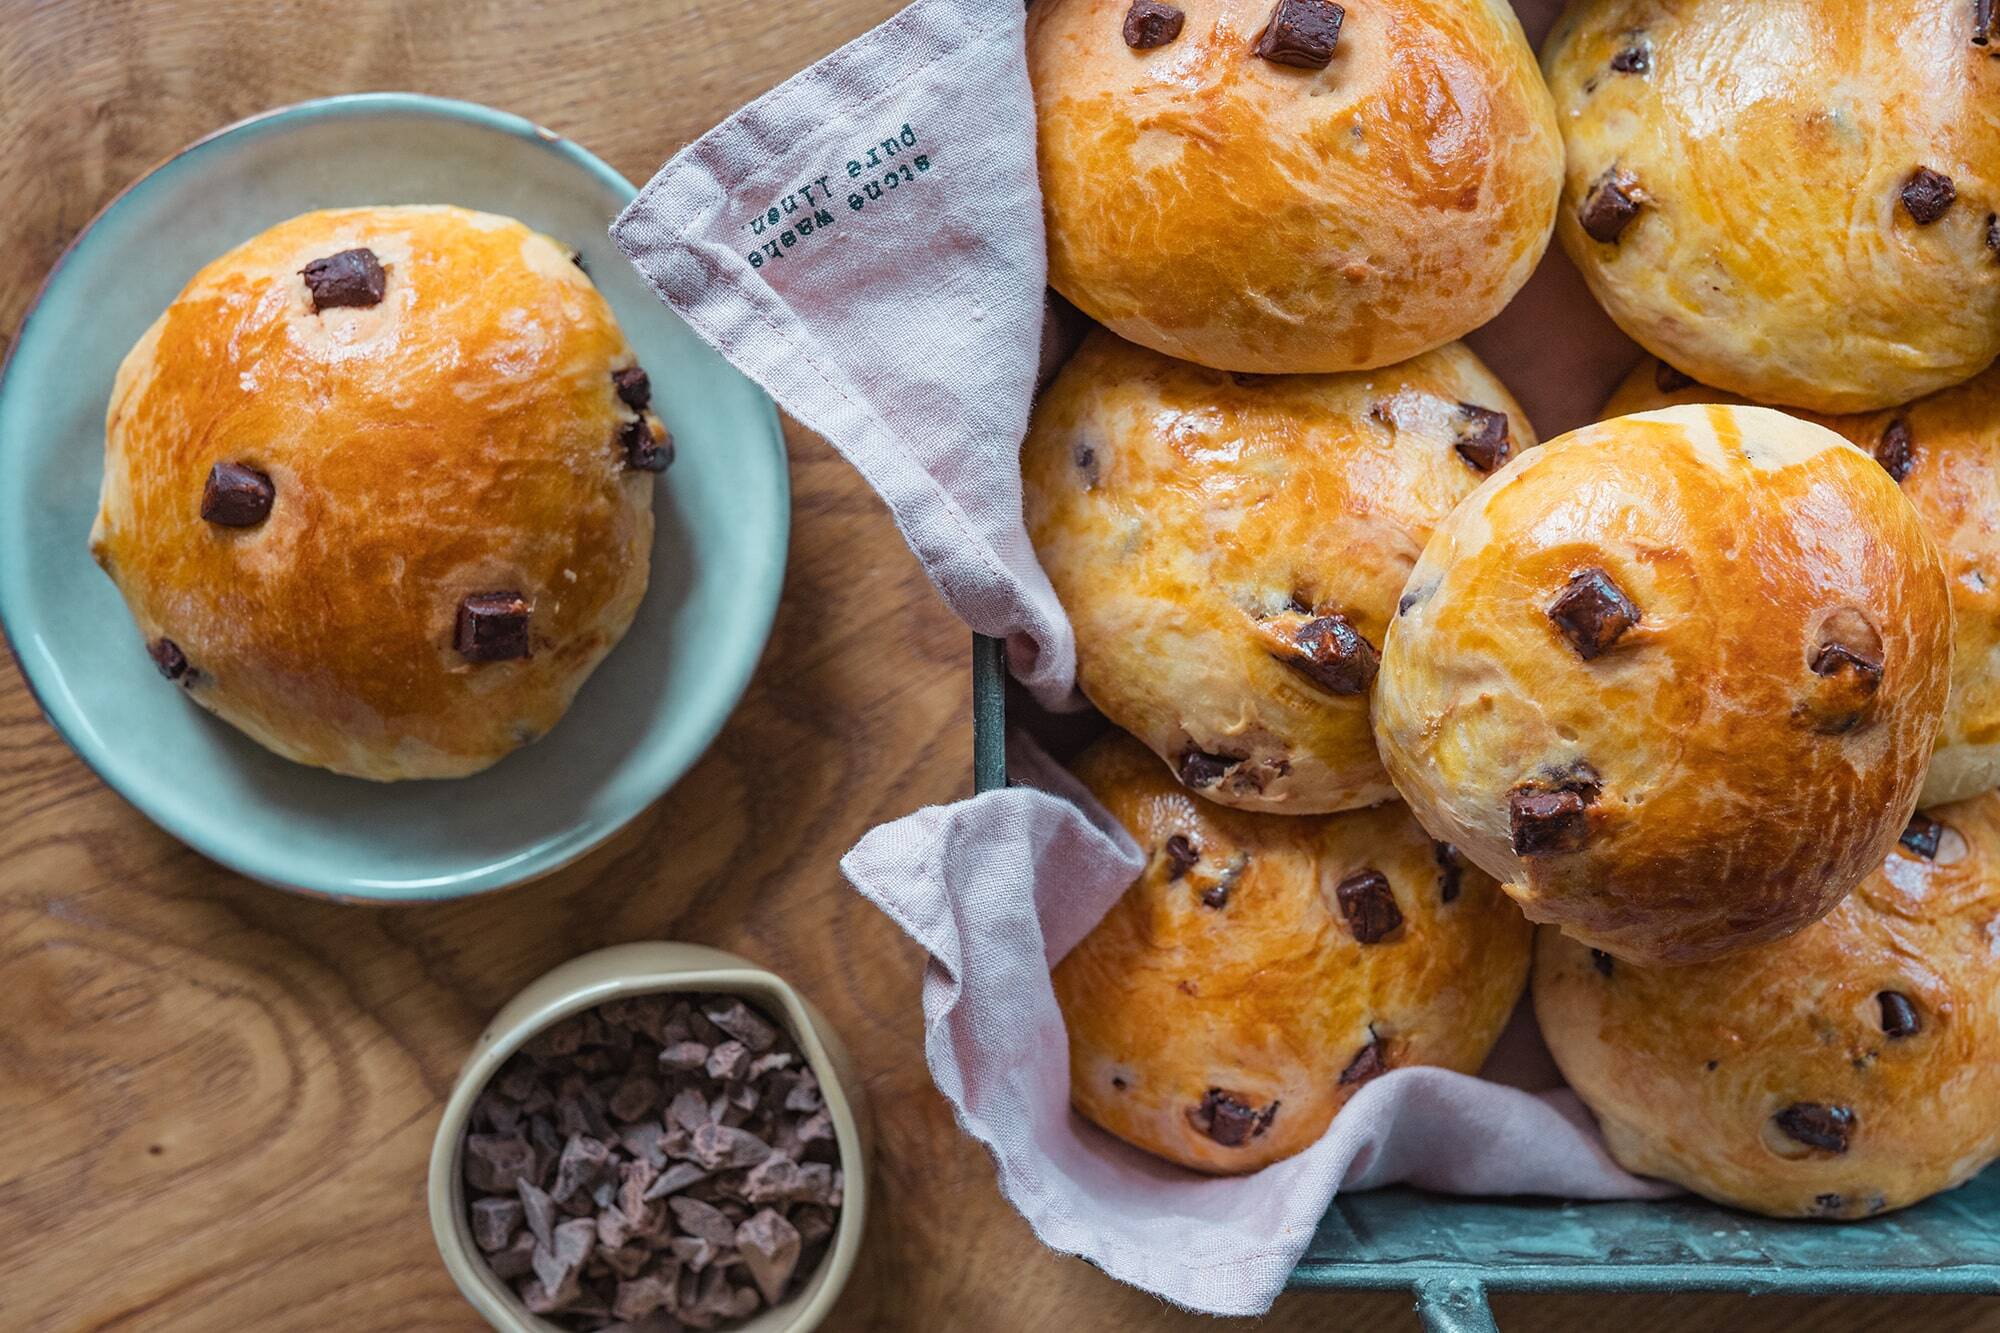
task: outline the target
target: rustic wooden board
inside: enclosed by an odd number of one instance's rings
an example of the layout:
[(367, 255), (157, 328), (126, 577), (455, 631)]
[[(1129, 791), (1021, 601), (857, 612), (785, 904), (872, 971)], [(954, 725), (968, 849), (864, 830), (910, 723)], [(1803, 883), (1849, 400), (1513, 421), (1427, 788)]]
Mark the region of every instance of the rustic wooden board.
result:
[[(837, 878), (836, 859), (871, 823), (970, 790), (967, 636), (935, 600), (877, 501), (821, 441), (789, 427), (797, 511), (787, 597), (758, 680), (721, 740), (681, 786), (607, 847), (548, 881), (481, 901), (433, 908), (370, 911), (287, 897), (224, 873), (161, 834), (97, 782), (43, 722), (11, 662), (0, 664), (0, 1329), (396, 1330), (477, 1328), (434, 1255), (423, 1208), (424, 1161), (441, 1099), (472, 1036), (515, 988), (561, 959), (611, 941), (675, 936), (739, 950), (783, 971), (830, 1013), (861, 1060), (881, 1130), (873, 1225), (838, 1328), (1210, 1327), (1039, 1247), (997, 1193), (988, 1159), (956, 1130), (922, 1065), (916, 952)], [(725, 112), (893, 12), (899, 0), (703, 0), (490, 4), (451, 0), (0, 0), (0, 338), (10, 337), (63, 245), (118, 188), (192, 138), (267, 107), (334, 92), (404, 88), (488, 101), (568, 133), (637, 180)], [(1911, 1303), (1716, 1298), (1499, 1297), (1502, 1325), (1862, 1329), (1920, 1317), (1933, 1328), (2000, 1327), (2000, 1309), (1965, 1298)], [(1407, 1296), (1288, 1296), (1267, 1323), (1274, 1328), (1414, 1327)]]

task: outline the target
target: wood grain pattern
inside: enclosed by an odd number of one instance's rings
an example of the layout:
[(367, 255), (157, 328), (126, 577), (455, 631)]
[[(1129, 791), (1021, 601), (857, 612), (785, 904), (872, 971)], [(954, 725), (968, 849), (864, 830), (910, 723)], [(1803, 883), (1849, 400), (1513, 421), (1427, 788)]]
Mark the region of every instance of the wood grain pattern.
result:
[[(1041, 1248), (997, 1193), (988, 1159), (955, 1129), (922, 1064), (916, 952), (838, 879), (835, 860), (871, 823), (969, 790), (968, 647), (861, 481), (818, 440), (789, 426), (797, 514), (785, 606), (755, 686), (727, 730), (690, 777), (610, 845), (546, 882), (482, 900), (432, 908), (366, 911), (280, 895), (226, 873), (162, 835), (95, 780), (43, 721), (10, 662), (0, 683), (0, 1329), (476, 1329), (431, 1249), (422, 1196), (426, 1153), (440, 1102), (471, 1039), (502, 1000), (535, 974), (576, 952), (617, 940), (679, 936), (742, 951), (786, 973), (831, 1014), (862, 1063), (881, 1130), (873, 1221), (860, 1272), (836, 1328), (1211, 1327)], [(192, 138), (268, 106), (340, 91), (409, 88), (500, 104), (575, 137), (636, 179), (736, 105), (891, 13), (898, 0), (670, 0), (663, 4), (482, 4), (467, 0), (0, 0), (0, 329), (11, 338), (43, 274), (90, 215), (132, 178)], [(1861, 1301), (1500, 1297), (1503, 1325), (1862, 1329), (1918, 1316), (1937, 1329), (1997, 1327), (1993, 1305), (1951, 1298), (1898, 1307)], [(1412, 1328), (1407, 1296), (1288, 1296), (1267, 1322), (1273, 1328)]]

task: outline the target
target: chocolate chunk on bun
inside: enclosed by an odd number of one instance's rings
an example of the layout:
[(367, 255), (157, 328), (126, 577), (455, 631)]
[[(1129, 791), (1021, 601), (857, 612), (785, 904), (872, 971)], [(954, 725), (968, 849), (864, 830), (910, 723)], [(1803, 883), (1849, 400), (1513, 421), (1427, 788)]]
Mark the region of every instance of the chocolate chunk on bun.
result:
[(1568, 1082), (1597, 1115), (1612, 1154), (1629, 1170), (1670, 1180), (1719, 1202), (1782, 1217), (1859, 1218), (1903, 1207), (1969, 1179), (2000, 1154), (2000, 971), (1993, 966), (1992, 922), (2000, 918), (2000, 795), (1989, 794), (1927, 812), (1940, 831), (1934, 859), (1895, 846), (1842, 904), (1795, 935), (1718, 960), (1683, 967), (1596, 966), (1586, 946), (1548, 927), (1538, 935), (1533, 998), (1540, 1027)]
[(1393, 796), (1368, 726), (1381, 640), (1428, 532), (1503, 459), (1533, 445), (1536, 437), (1510, 395), (1471, 352), (1456, 343), (1384, 370), (1320, 376), (1251, 376), (1211, 370), (1158, 355), (1097, 329), (1038, 402), (1022, 459), (1028, 532), (1076, 633), (1079, 684), (1103, 713), (1151, 747), (1187, 787), (1225, 805), (1287, 813), (1321, 813), (1371, 804)]
[(1036, 102), (1050, 284), (1084, 312), (1129, 340), (1205, 366), (1258, 373), (1334, 372), (1388, 365), (1457, 339), (1492, 318), (1524, 283), (1550, 240), (1563, 163), (1553, 109), (1519, 25), (1507, 5), (1436, 0), (1220, 0), (1182, 7), (1130, 0), (1037, 0), (1028, 10), (1027, 64)]
[(1532, 930), (1490, 878), (1441, 851), (1399, 802), (1317, 818), (1231, 811), (1184, 792), (1138, 742), (1115, 731), (1087, 750), (1074, 767), (1079, 777), (1150, 855), (1146, 868), (1104, 919), (1054, 970), (1054, 986), (1069, 1034), (1072, 1102), (1086, 1118), (1132, 1144), (1182, 1165), (1213, 1173), (1249, 1172), (1304, 1149), (1320, 1137), (1335, 1114), (1365, 1083), (1393, 1069), (1428, 1064), (1470, 1073), (1481, 1066), (1524, 988)]
[(1614, 419), (1563, 436), (1507, 464), (1438, 526), (1409, 580), (1415, 596), (1389, 626), (1373, 700), (1375, 731), (1390, 777), (1426, 828), (1501, 881), (1528, 915), (1618, 959), (1647, 964), (1698, 962), (1786, 936), (1824, 915), (1894, 847), (1915, 805), (1944, 706), (1952, 659), (1949, 597), (1941, 557), (1915, 510), (1879, 464), (1830, 430), (1758, 407), (1688, 406)]
[[(1942, 553), (1950, 592), (1954, 643), (1950, 687), (1941, 728), (1918, 804), (1925, 807), (1958, 801), (2000, 785), (2000, 366), (1994, 366), (1962, 384), (1897, 407), (1840, 416), (1823, 416), (1792, 408), (1792, 414), (1830, 428), (1873, 455), (1908, 498)], [(1603, 409), (1605, 418), (1681, 403), (1742, 401), (1714, 388), (1658, 375), (1648, 362), (1635, 369)]]
[(653, 478), (672, 448), (650, 406), (651, 388), (609, 306), (563, 244), (506, 218), (449, 207), (379, 207), (310, 212), (268, 229), (199, 271), (127, 355), (111, 388), (101, 506), (89, 541), (163, 669), (192, 699), (281, 756), (376, 781), (457, 776), (481, 770), (554, 726), (581, 684), (628, 628), (649, 581)]
[(1972, 0), (1873, 0), (1830, 7), (1818, 0), (1716, 0), (1667, 6), (1652, 0), (1572, 0), (1541, 53), (1568, 159), (1557, 234), (1600, 302), (1625, 332), (1687, 376), (1758, 400), (1835, 413), (1887, 408), (1966, 379), (2000, 355), (2000, 266), (1989, 243), (2000, 198), (2000, 65), (1980, 43), (1985, 27)]

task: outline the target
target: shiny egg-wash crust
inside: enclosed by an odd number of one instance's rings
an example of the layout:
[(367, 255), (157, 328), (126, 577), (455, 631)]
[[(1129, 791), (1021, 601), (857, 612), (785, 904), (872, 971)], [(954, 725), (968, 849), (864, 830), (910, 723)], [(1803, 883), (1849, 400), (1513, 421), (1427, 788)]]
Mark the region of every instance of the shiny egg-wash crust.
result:
[(1453, 340), (1491, 319), (1526, 280), (1548, 243), (1561, 176), (1561, 149), (1551, 106), (1518, 23), (1506, 4), (1395, 0), (1348, 6), (1323, 67), (1282, 50), (1257, 54), (1274, 14), (1274, 0), (1183, 0), (1184, 19), (1169, 41), (1135, 50), (1122, 31), (1129, 0), (1040, 0), (1029, 9), (1028, 66), (1035, 93), (1051, 285), (1089, 315), (1132, 341), (1205, 365), (1249, 372), (1327, 372), (1384, 366)]
[[(648, 583), (653, 473), (630, 464), (634, 442), (664, 447), (664, 430), (613, 377), (634, 359), (609, 307), (565, 246), (510, 219), (445, 207), (392, 207), (309, 213), (274, 227), (203, 268), (125, 358), (110, 397), (103, 490), (91, 550), (123, 594), (147, 646), (189, 697), (286, 758), (376, 780), (454, 776), (482, 769), (555, 725), (583, 680), (627, 629)], [(269, 479), (268, 512), (259, 517), (238, 492), (257, 484), (231, 467)], [(317, 262), (358, 251), (373, 255), (379, 274), (350, 261), (306, 272)]]
[(1969, 378), (2000, 354), (2000, 66), (1992, 39), (1981, 45), (1973, 0), (1712, 0), (1663, 7), (1654, 0), (1574, 0), (1544, 47), (1543, 60), (1565, 139), (1568, 168), (1556, 226), (1563, 245), (1612, 319), (1644, 347), (1700, 380), (1763, 402), (1845, 413), (1890, 406)]
[(1830, 431), (1766, 408), (1677, 407), (1585, 427), (1528, 453), (1491, 479), (1436, 529), (1388, 633), (1375, 698), (1375, 728), (1389, 774), (1422, 823), (1502, 881), (1530, 916), (1618, 957), (1651, 964), (1699, 961), (1790, 934), (1823, 915), (1888, 852), (1912, 811), (1939, 725), (1951, 663), (1950, 613), (1941, 559), (1915, 511), (1878, 464)]
[(1180, 1165), (1218, 1174), (1252, 1171), (1310, 1146), (1359, 1087), (1390, 1069), (1423, 1064), (1476, 1073), (1501, 1031), (1525, 985), (1532, 930), (1491, 879), (1430, 840), (1400, 803), (1324, 817), (1284, 817), (1227, 810), (1187, 794), (1130, 738), (1113, 732), (1078, 759), (1076, 773), (1149, 855), (1145, 870), (1105, 918), (1055, 969), (1054, 985), (1069, 1034), (1072, 1101), (1082, 1115), (1121, 1138)]
[[(1876, 458), (1898, 482), (1942, 552), (1948, 578), (1954, 633), (1952, 676), (1941, 729), (1918, 803), (1922, 808), (1962, 800), (2000, 785), (2000, 365), (1962, 384), (1893, 409), (1829, 417), (1792, 409), (1793, 413), (1831, 428)], [(1621, 385), (1601, 413), (1607, 418), (1670, 405), (1742, 400), (1699, 383), (1658, 362), (1647, 359)]]
[(1550, 928), (1540, 932), (1534, 982), (1535, 1009), (1543, 1033), (1569, 1084), (1596, 1113), (1614, 1157), (1629, 1170), (1673, 1181), (1714, 1200), (1777, 1216), (1855, 1218), (1900, 1208), (1967, 1180), (2000, 1154), (2000, 973), (1992, 959), (2000, 915), (2000, 796), (1988, 794), (1931, 812), (1938, 830), (1895, 849), (1828, 917), (1785, 940), (1705, 965), (1658, 969), (1611, 963)]
[(1093, 332), (1039, 402), (1023, 452), (1025, 518), (1038, 555), (1076, 633), (1079, 686), (1106, 716), (1150, 746), (1187, 785), (1213, 800), (1241, 808), (1310, 815), (1371, 804), (1394, 796), (1369, 727), (1369, 701), (1383, 634), (1429, 530), (1493, 468), (1535, 441), (1520, 407), (1472, 353), (1456, 343), (1380, 372), (1266, 378), (1209, 370), (1152, 353), (1099, 330)]

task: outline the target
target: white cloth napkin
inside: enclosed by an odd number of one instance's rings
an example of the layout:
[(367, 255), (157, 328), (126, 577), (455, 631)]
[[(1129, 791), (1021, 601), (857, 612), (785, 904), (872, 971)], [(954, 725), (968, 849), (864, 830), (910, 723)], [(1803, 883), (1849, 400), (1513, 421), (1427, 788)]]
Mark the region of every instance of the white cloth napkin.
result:
[[(940, 593), (971, 629), (1008, 639), (1011, 670), (1048, 707), (1065, 707), (1074, 694), (1074, 637), (1023, 529), (1018, 453), (1034, 391), (1044, 320), (1044, 250), (1021, 0), (922, 0), (737, 113), (672, 159), (613, 226), (613, 239), (687, 324), (846, 457), (882, 496)], [(1669, 1192), (1618, 1170), (1574, 1096), (1559, 1088), (1532, 1025), (1509, 1036), (1483, 1080), (1433, 1069), (1399, 1069), (1363, 1087), (1313, 1149), (1247, 1178), (1210, 1179), (1164, 1164), (1095, 1130), (1069, 1111), (1066, 1040), (1048, 969), (1093, 926), (1139, 870), (1138, 850), (1062, 771), (1028, 748), (1011, 755), (1018, 787), (919, 812), (870, 832), (842, 863), (847, 877), (930, 953), (923, 989), (928, 1065), (964, 1129), (993, 1151), (1003, 1191), (1045, 1242), (1184, 1306), (1221, 1313), (1258, 1313), (1276, 1297), (1336, 1191), (1401, 1181), (1452, 1192), (1636, 1198)], [(1503, 351), (1510, 320), (1536, 326), (1519, 345), (1548, 349), (1550, 327), (1577, 329), (1614, 371), (1631, 356), (1594, 311), (1569, 313), (1581, 286), (1558, 268), (1482, 334)], [(1562, 414), (1588, 411), (1570, 365), (1549, 378)], [(1553, 326), (1534, 310), (1543, 301), (1566, 310)], [(1534, 412), (1535, 386), (1513, 386)]]

